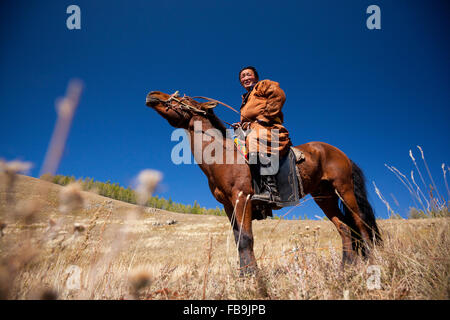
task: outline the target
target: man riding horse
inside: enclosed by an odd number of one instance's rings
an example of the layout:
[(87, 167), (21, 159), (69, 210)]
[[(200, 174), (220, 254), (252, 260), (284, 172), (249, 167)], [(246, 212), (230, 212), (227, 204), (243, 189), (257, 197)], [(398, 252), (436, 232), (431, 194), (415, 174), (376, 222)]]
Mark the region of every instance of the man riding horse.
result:
[(241, 122), (234, 124), (235, 128), (242, 128), (245, 132), (247, 147), (248, 145), (250, 164), (253, 164), (252, 169), (253, 176), (260, 175), (260, 188), (259, 193), (252, 196), (252, 199), (267, 202), (270, 204), (275, 202), (279, 195), (276, 178), (277, 173), (279, 168), (278, 164), (280, 159), (288, 153), (291, 143), (287, 129), (282, 125), (283, 121), (283, 114), (281, 110), (286, 99), (284, 91), (280, 88), (279, 83), (269, 80), (265, 80), (259, 81), (259, 76), (257, 70), (251, 65), (240, 70), (239, 75), (240, 84), (248, 91), (242, 95), (242, 104), (240, 110), (241, 118)]
[[(364, 175), (361, 169), (341, 150), (324, 142), (315, 141), (296, 146), (291, 148), (287, 130), (282, 125), (282, 118), (281, 108), (285, 100), (285, 96), (278, 83), (267, 80), (259, 81), (255, 68), (246, 67), (239, 74), (239, 78), (247, 93), (244, 98), (241, 110), (241, 128), (249, 128), (270, 130), (274, 128), (278, 129), (279, 146), (268, 151), (288, 155), (281, 159), (280, 174), (285, 167), (286, 159), (292, 158), (295, 149), (303, 155), (303, 160), (295, 161), (295, 169), (302, 183), (298, 187), (301, 198), (309, 194), (335, 226), (342, 239), (343, 263), (352, 262), (358, 253), (367, 258), (373, 245), (383, 243), (377, 224), (374, 211), (368, 200)], [(257, 268), (252, 227), (252, 220), (257, 219), (262, 210), (256, 207), (261, 204), (254, 203), (254, 184), (252, 184), (253, 172), (248, 166), (237, 162), (229, 163), (225, 161), (220, 163), (203, 161), (198, 164), (208, 180), (209, 188), (218, 202), (222, 203), (231, 224), (239, 255), (241, 272), (255, 272)], [(224, 133), (226, 129), (222, 122), (214, 113), (211, 107), (211, 102), (201, 103), (187, 96), (181, 97), (157, 91), (150, 91), (146, 98), (146, 105), (154, 110), (174, 127), (185, 129), (191, 142), (191, 153), (196, 154), (195, 136), (198, 131), (194, 123), (200, 121), (203, 128), (216, 129)], [(237, 159), (239, 148), (227, 148), (230, 139), (224, 136), (217, 138), (221, 143), (217, 144), (211, 139), (202, 140), (200, 145), (201, 153), (211, 149), (211, 144), (215, 143), (214, 150), (222, 151), (222, 159)], [(271, 196), (277, 186), (268, 181), (266, 191)], [(280, 181), (277, 189), (284, 195), (283, 189), (292, 184)], [(258, 137), (248, 134), (247, 139), (259, 141)], [(263, 179), (270, 181), (272, 173)], [(269, 164), (261, 158), (261, 164)], [(259, 207), (266, 207), (267, 201)], [(260, 192), (256, 193), (262, 199)]]

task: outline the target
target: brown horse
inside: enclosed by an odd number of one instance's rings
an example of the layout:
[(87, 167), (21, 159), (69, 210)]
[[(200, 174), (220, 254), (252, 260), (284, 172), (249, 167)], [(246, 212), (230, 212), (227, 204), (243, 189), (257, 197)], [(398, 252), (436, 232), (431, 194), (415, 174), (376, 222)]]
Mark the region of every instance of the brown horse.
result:
[[(222, 204), (231, 223), (239, 253), (241, 272), (253, 272), (258, 270), (253, 250), (252, 220), (256, 217), (251, 199), (253, 192), (250, 168), (245, 162), (238, 161), (238, 157), (242, 157), (227, 136), (225, 127), (212, 110), (215, 105), (210, 102), (202, 103), (186, 96), (182, 98), (153, 90), (147, 95), (146, 105), (154, 109), (174, 127), (187, 130), (193, 155), (200, 167), (207, 177), (210, 189), (216, 199)], [(336, 227), (342, 239), (343, 249), (343, 263), (352, 262), (358, 253), (366, 257), (374, 244), (382, 242), (372, 208), (367, 199), (364, 176), (359, 167), (337, 148), (322, 142), (310, 142), (296, 147), (305, 155), (305, 160), (297, 164), (302, 179), (304, 195), (310, 194), (319, 206)], [(198, 153), (194, 149), (194, 135), (203, 135), (208, 129), (215, 129), (222, 133), (214, 138), (201, 139), (201, 151), (211, 147), (211, 143), (216, 142), (223, 149), (222, 160), (211, 163), (200, 161)], [(233, 159), (231, 165), (229, 159)]]

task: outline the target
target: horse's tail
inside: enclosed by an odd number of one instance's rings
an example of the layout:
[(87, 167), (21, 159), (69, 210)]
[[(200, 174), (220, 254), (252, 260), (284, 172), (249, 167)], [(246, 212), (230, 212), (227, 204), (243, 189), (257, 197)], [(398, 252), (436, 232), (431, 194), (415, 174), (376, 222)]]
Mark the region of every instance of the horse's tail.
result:
[[(367, 195), (365, 177), (361, 169), (351, 160), (352, 166), (352, 175), (354, 187), (354, 192), (359, 209), (361, 214), (361, 218), (367, 229), (369, 237), (375, 245), (382, 245), (382, 239), (376, 221), (374, 211), (368, 200)], [(353, 242), (352, 243), (353, 247), (356, 251), (361, 250), (362, 255), (365, 256), (366, 254), (364, 246), (362, 244), (362, 237), (357, 231), (355, 222), (350, 210), (345, 204), (341, 203), (347, 223), (351, 229)]]

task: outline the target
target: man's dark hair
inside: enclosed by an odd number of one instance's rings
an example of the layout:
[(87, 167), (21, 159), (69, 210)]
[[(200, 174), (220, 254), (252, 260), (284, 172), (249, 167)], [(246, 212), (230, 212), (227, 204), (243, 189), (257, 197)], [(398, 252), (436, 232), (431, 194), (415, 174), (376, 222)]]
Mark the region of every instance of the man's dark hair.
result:
[(248, 66), (243, 68), (239, 71), (239, 82), (241, 82), (240, 77), (240, 76), (242, 72), (243, 71), (247, 69), (249, 69), (253, 71), (257, 81), (259, 81), (259, 76), (257, 71), (255, 67), (252, 66)]

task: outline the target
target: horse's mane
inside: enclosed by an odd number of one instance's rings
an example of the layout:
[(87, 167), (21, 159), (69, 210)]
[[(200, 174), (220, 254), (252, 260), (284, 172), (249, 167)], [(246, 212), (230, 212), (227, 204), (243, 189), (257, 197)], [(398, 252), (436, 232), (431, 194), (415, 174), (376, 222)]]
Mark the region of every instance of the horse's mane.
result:
[(209, 109), (207, 112), (207, 117), (210, 121), (214, 128), (218, 129), (222, 134), (225, 139), (226, 136), (226, 128), (222, 121), (222, 120), (217, 117), (212, 109)]

